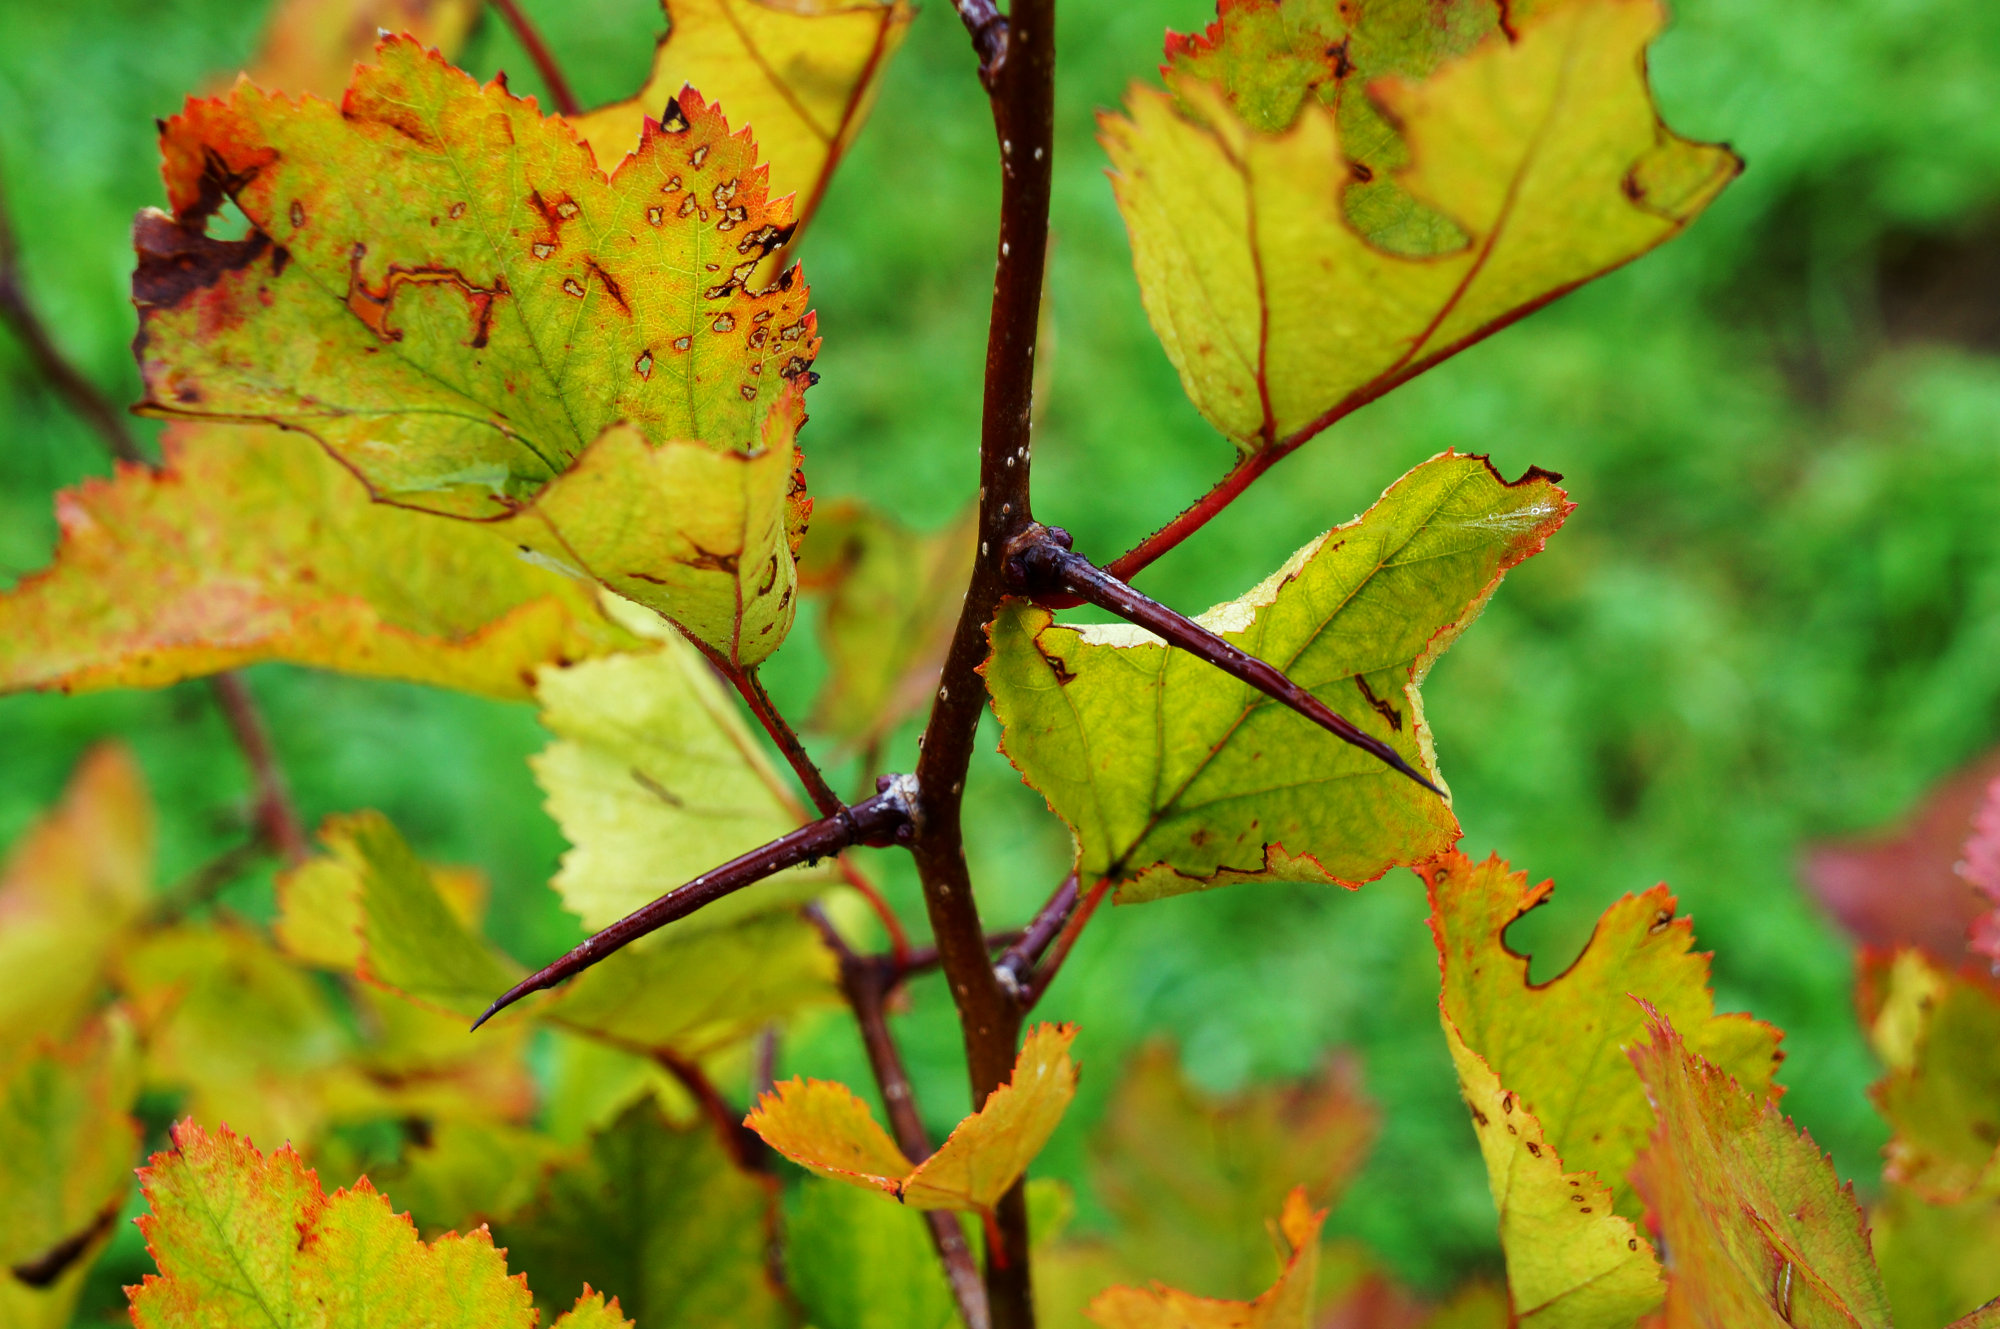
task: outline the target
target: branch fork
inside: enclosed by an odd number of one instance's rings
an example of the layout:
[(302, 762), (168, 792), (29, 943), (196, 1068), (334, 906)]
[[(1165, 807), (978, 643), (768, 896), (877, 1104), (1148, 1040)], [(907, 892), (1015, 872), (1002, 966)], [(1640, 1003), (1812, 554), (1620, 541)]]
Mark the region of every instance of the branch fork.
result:
[(1004, 550), (1003, 574), (1008, 590), (1026, 597), (1071, 596), (1112, 613), (1163, 638), (1169, 644), (1211, 664), (1295, 712), (1439, 796), (1444, 792), (1386, 743), (1365, 733), (1272, 665), (1245, 652), (1188, 617), (1149, 598), (1073, 550), (1069, 532), (1035, 523), (1015, 535)]

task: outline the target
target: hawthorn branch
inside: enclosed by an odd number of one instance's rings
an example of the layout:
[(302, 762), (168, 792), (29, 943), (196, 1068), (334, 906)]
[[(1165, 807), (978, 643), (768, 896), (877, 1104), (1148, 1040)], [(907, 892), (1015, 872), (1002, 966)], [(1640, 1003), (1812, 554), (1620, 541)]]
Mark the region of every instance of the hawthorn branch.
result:
[(1003, 975), (1001, 982), (1020, 994), (1031, 971), (1068, 922), (1077, 905), (1079, 894), (1077, 873), (1072, 872), (1063, 881), (1021, 935), (998, 960), (996, 967)]
[(754, 669), (740, 670), (728, 666), (711, 654), (710, 658), (742, 696), (764, 729), (792, 767), (821, 816), (831, 816), (844, 805), (806, 750), (802, 740), (778, 711), (763, 687)]
[[(840, 984), (859, 1026), (870, 1065), (885, 1105), (892, 1134), (902, 1152), (914, 1162), (930, 1157), (932, 1147), (915, 1102), (910, 1081), (887, 1021), (887, 999), (904, 972), (892, 959), (859, 955), (848, 945), (817, 906), (808, 906), (805, 912), (838, 958)], [(990, 1329), (992, 1322), (986, 1293), (958, 1214), (944, 1210), (925, 1211), (925, 1219), (967, 1329)]]
[[(979, 669), (987, 650), (987, 627), (1008, 590), (1003, 569), (1004, 549), (1032, 520), (1029, 479), (1034, 365), (1047, 246), (1054, 108), (1055, 0), (1014, 0), (1003, 31), (987, 0), (958, 0), (977, 47), (983, 39), (995, 53), (990, 65), (982, 51), (982, 81), (989, 91), (1002, 171), (996, 274), (989, 324), (980, 449), (979, 550), (923, 737), (917, 775), (924, 798), (912, 847), (940, 960), (960, 1017), (975, 1109), (1011, 1075), (1020, 1033), (1021, 1012), (996, 977), (964, 857), (961, 796), (986, 695)], [(1030, 1329), (1034, 1323), (1025, 1188), (1017, 1183), (998, 1205), (985, 1273), (989, 1305), (996, 1329)]]
[(981, 82), (994, 92), (1000, 70), (1006, 58), (1008, 43), (1008, 21), (998, 11), (992, 0), (955, 0), (955, 7), (969, 34), (975, 51), (980, 60)]
[(905, 842), (912, 833), (915, 790), (910, 777), (895, 777), (884, 792), (792, 832), (697, 877), (597, 933), (554, 962), (520, 981), (497, 999), (471, 1026), (475, 1030), (499, 1012), (532, 992), (544, 990), (591, 967), (633, 941), (788, 868), (830, 857), (855, 844), (879, 847)]
[(1006, 568), (1011, 588), (1023, 595), (1054, 593), (1072, 595), (1159, 635), (1171, 645), (1204, 660), (1292, 710), (1443, 798), (1443, 791), (1413, 767), (1391, 746), (1359, 729), (1274, 666), (1247, 653), (1187, 617), (1150, 599), (1072, 550), (1067, 531), (1037, 525), (1021, 533), (1007, 551)]
[[(22, 279), (19, 246), (4, 188), (0, 184), (0, 316), (21, 343), (51, 388), (97, 435), (108, 453), (118, 462), (156, 470), (112, 401), (64, 353), (27, 295)], [(309, 844), (268, 737), (268, 731), (252, 696), (238, 675), (228, 671), (211, 676), (209, 683), (248, 765), (256, 795), (254, 822), (264, 843), (292, 864), (311, 856)]]
[(1023, 984), (1020, 998), (1024, 1014), (1035, 1006), (1053, 983), (1075, 943), (1094, 915), (1109, 889), (1109, 880), (1100, 880), (1080, 901), (1065, 921), (1048, 952), (1029, 979)]
[(558, 112), (565, 116), (576, 116), (582, 110), (553, 54), (532, 22), (515, 0), (492, 0), (494, 6), (500, 13), (538, 70)]

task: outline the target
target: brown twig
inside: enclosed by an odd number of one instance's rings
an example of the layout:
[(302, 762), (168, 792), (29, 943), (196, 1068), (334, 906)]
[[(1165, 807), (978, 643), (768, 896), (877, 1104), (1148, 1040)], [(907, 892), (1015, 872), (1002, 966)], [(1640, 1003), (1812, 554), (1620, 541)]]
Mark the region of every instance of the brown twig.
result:
[[(55, 392), (95, 431), (112, 458), (127, 464), (154, 468), (123, 418), (107, 396), (65, 356), (27, 296), (21, 279), (19, 246), (4, 190), (0, 186), (0, 316), (19, 339)], [(238, 675), (226, 672), (211, 676), (210, 685), (249, 767), (256, 792), (255, 823), (265, 842), (288, 862), (296, 863), (311, 855), (307, 838), (253, 698)]]
[[(1054, 104), (1054, 0), (1014, 0), (995, 60), (981, 66), (995, 122), (1002, 176), (996, 276), (989, 323), (981, 436), (978, 554), (925, 731), (917, 771), (923, 799), (913, 848), (932, 929), (962, 1026), (975, 1108), (1011, 1076), (1020, 1033), (1020, 1012), (995, 975), (965, 859), (961, 822), (963, 786), (986, 696), (979, 670), (987, 650), (987, 627), (1007, 592), (1002, 565), (1004, 548), (1032, 520), (1029, 480), (1034, 364), (1047, 247)], [(1000, 1202), (997, 1241), (988, 1254), (985, 1285), (996, 1329), (1028, 1329), (1034, 1324), (1025, 1193), (1019, 1183)], [(978, 39), (992, 28), (986, 4), (965, 0), (958, 7)]]
[(711, 655), (718, 669), (737, 689), (761, 725), (791, 766), (821, 816), (830, 816), (844, 805), (807, 752), (801, 739), (775, 707), (753, 669), (737, 670)]
[(582, 110), (553, 54), (531, 21), (514, 0), (491, 0), (539, 71), (557, 111), (564, 116), (577, 116)]
[[(896, 1143), (914, 1163), (927, 1158), (932, 1151), (901, 1056), (888, 1025), (886, 1006), (888, 995), (902, 974), (886, 957), (864, 957), (853, 951), (817, 906), (808, 906), (805, 912), (838, 958), (841, 987), (855, 1015)], [(967, 1329), (990, 1329), (991, 1319), (987, 1296), (958, 1215), (944, 1210), (925, 1211), (926, 1221)]]
[(1017, 940), (1006, 950), (995, 967), (1004, 974), (1003, 984), (1011, 983), (1018, 993), (1036, 964), (1066, 925), (1079, 900), (1078, 876), (1072, 871), (1063, 881)]
[(653, 1061), (675, 1078), (694, 1099), (715, 1130), (724, 1149), (738, 1166), (748, 1172), (770, 1172), (771, 1152), (763, 1140), (743, 1124), (741, 1114), (727, 1102), (698, 1064), (666, 1048), (653, 1048), (648, 1051)]
[(311, 856), (311, 849), (259, 711), (242, 678), (235, 673), (219, 673), (208, 680), (233, 735), (250, 768), (256, 793), (253, 817), (261, 837), (290, 864), (301, 863)]
[(1032, 1009), (1046, 992), (1061, 969), (1076, 941), (1081, 935), (1109, 891), (1109, 880), (1100, 880), (1079, 902), (1032, 976), (1023, 984), (1021, 998), (1024, 1014)]
[(1202, 659), (1297, 713), (1442, 798), (1444, 792), (1385, 742), (1359, 729), (1273, 665), (1248, 654), (1200, 624), (1138, 592), (1071, 549), (1068, 532), (1038, 524), (1019, 534), (1009, 548), (1006, 568), (1010, 588), (1029, 596), (1046, 592), (1072, 595), (1159, 635), (1172, 646)]
[(1007, 56), (1008, 38), (1008, 21), (998, 10), (992, 0), (955, 0), (955, 7), (969, 34), (975, 51), (980, 60), (980, 78), (990, 91), (994, 89), (1001, 68)]
[(496, 999), (471, 1027), (475, 1029), (526, 995), (548, 988), (587, 969), (633, 941), (788, 868), (832, 856), (854, 844), (882, 847), (901, 842), (911, 833), (914, 789), (908, 777), (897, 777), (883, 793), (792, 832), (697, 877), (597, 933), (554, 962), (520, 981)]
[(220, 891), (239, 878), (246, 870), (269, 852), (269, 847), (261, 835), (232, 847), (197, 867), (179, 882), (157, 897), (150, 916), (153, 923), (162, 926), (177, 922), (198, 908), (211, 902)]

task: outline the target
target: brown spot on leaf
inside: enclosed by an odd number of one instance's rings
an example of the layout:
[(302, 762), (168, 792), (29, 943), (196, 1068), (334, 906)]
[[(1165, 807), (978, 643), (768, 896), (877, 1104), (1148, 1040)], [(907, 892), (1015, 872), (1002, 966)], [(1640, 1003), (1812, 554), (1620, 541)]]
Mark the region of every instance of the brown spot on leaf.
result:
[(1403, 725), (1403, 717), (1399, 710), (1385, 700), (1377, 697), (1373, 692), (1364, 676), (1358, 674), (1353, 676), (1355, 682), (1364, 699), (1396, 732), (1401, 732)]
[(297, 200), (293, 200), (290, 205), (288, 213), (291, 224), (295, 229), (301, 227), (305, 224), (306, 214), (301, 202)]
[(637, 359), (634, 366), (635, 372), (644, 380), (649, 380), (653, 370), (653, 357), (651, 351), (647, 348)]
[(726, 312), (715, 318), (711, 325), (712, 331), (719, 333), (727, 333), (733, 330), (735, 321), (732, 315)]
[(227, 275), (245, 269), (272, 246), (267, 236), (254, 230), (237, 242), (209, 239), (199, 228), (190, 228), (156, 210), (148, 209), (140, 214), (134, 226), (134, 243), (138, 261), (133, 281), (134, 300), (143, 308), (177, 305), (195, 293), (211, 288)]
[(683, 561), (686, 565), (700, 570), (720, 572), (732, 576), (737, 574), (740, 564), (739, 554), (729, 553), (712, 553), (695, 544), (695, 557)]
[(586, 292), (582, 284), (572, 277), (566, 277), (561, 284), (564, 292), (579, 299), (584, 298)]
[(663, 109), (659, 122), (660, 128), (665, 132), (673, 134), (685, 133), (689, 128), (689, 123), (677, 98), (670, 98)]
[(694, 149), (690, 156), (690, 164), (695, 168), (700, 168), (705, 161), (710, 150), (710, 145), (702, 144)]

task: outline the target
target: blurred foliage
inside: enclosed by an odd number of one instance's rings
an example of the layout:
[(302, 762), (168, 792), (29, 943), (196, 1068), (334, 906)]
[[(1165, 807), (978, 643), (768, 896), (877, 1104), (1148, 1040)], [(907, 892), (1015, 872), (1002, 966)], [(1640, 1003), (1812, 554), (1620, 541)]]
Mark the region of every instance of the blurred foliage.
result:
[[(1867, 1194), (1884, 1134), (1862, 1090), (1877, 1072), (1848, 1000), (1849, 948), (1796, 886), (1799, 845), (1894, 817), (1928, 784), (2000, 739), (2000, 164), (2000, 9), (1983, 0), (1685, 0), (1651, 62), (1667, 116), (1685, 134), (1730, 140), (1749, 169), (1686, 237), (1371, 406), (1308, 448), (1145, 579), (1148, 591), (1187, 609), (1224, 599), (1445, 446), (1561, 471), (1579, 508), (1559, 544), (1518, 573), (1430, 681), (1426, 700), (1474, 856), (1502, 847), (1564, 882), (1563, 893), (1508, 934), (1541, 980), (1565, 967), (1610, 899), (1667, 878), (1715, 953), (1717, 1000), (1786, 1028), (1785, 1107)], [(1402, 1277), (1439, 1291), (1499, 1263), (1491, 1207), (1432, 1006), (1435, 973), (1420, 882), (1401, 874), (1356, 893), (1264, 886), (1103, 912), (1040, 1013), (1089, 1021), (1079, 1060), (1108, 1069), (1154, 1032), (1177, 1037), (1195, 1079), (1212, 1091), (1309, 1071), (1336, 1045), (1357, 1051), (1383, 1126), (1329, 1228), (1367, 1241)], [(922, 13), (803, 251), (826, 341), (805, 447), (818, 495), (860, 494), (920, 529), (941, 529), (972, 491), (997, 178), (988, 117), (962, 31), (943, 2)], [(137, 207), (159, 201), (152, 122), (244, 60), (265, 7), (236, 0), (82, 0), (0, 8), (0, 166), (31, 290), (70, 353), (119, 399), (134, 399), (127, 229)], [(1040, 426), (1038, 512), (1102, 556), (1125, 549), (1206, 487), (1233, 453), (1187, 403), (1142, 314), (1091, 117), (1158, 62), (1161, 30), (1205, 23), (1205, 0), (1064, 0), (1047, 404)], [(563, 844), (524, 762), (544, 738), (526, 706), (270, 666), (251, 675), (307, 813), (382, 808), (428, 859), (479, 865), (494, 882), (488, 933), (523, 963), (542, 963), (581, 934), (547, 886)], [(161, 881), (173, 882), (239, 838), (248, 813), (248, 782), (205, 688), (0, 699), (0, 842), (14, 841), (94, 738), (126, 736), (160, 802)], [(0, 580), (43, 567), (53, 543), (52, 491), (107, 467), (96, 444), (8, 341), (0, 345)], [(975, 765), (970, 851), (996, 925), (1025, 918), (1067, 867), (1068, 839), (999, 757)], [(586, 103), (627, 95), (649, 68), (658, 10), (647, 0), (527, 0)], [(935, 1135), (966, 1111), (957, 1028), (936, 979), (918, 985), (900, 1030)], [(1076, 1184), (1080, 1232), (1106, 1222), (1082, 1149), (1115, 1079), (1090, 1073), (1042, 1168)], [(867, 1079), (852, 1023), (831, 1015), (784, 1043), (779, 1071)], [(563, 1095), (615, 1094), (589, 1052), (543, 1033), (532, 1061), (559, 1093), (550, 1114), (602, 1120)], [(802, 715), (825, 665), (802, 632), (769, 671), (780, 704)], [(502, 29), (483, 23), (463, 62), (535, 92), (533, 70)], [(123, 1224), (87, 1295), (106, 1306), (148, 1265), (134, 1231)], [(922, 916), (906, 862), (876, 856), (903, 916)], [(268, 877), (232, 888), (227, 903), (256, 918), (273, 909)], [(887, 767), (908, 768), (914, 729), (886, 744)], [(143, 1101), (156, 1132), (178, 1103), (158, 1093)]]

